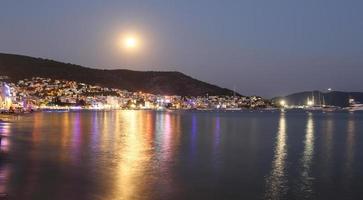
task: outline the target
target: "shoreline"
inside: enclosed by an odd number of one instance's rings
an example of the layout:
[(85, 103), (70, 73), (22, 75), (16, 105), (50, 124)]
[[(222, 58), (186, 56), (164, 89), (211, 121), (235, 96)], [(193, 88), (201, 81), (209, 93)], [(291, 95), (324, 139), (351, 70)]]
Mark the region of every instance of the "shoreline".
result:
[[(231, 110), (225, 109), (69, 109), (63, 108), (61, 109), (40, 109), (31, 111), (21, 112), (0, 112), (0, 116), (18, 116), (36, 113), (47, 112), (55, 112), (53, 113), (62, 112), (99, 112), (122, 111), (142, 111), (165, 112), (186, 112), (219, 113), (278, 113), (317, 113), (363, 113), (363, 111), (351, 111), (343, 109), (339, 110), (331, 111), (316, 110), (294, 109), (280, 109), (278, 108), (274, 109), (266, 108), (268, 109), (263, 108), (249, 109), (251, 108), (245, 109), (235, 109)], [(0, 122), (2, 122), (1, 118)]]

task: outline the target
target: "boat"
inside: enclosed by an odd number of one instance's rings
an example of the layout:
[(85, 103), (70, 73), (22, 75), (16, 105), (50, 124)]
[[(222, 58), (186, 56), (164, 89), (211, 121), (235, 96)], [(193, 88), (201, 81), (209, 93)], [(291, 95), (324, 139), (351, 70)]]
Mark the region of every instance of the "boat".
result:
[(337, 106), (327, 105), (323, 105), (323, 112), (333, 112), (341, 110), (341, 108)]
[(315, 104), (315, 97), (313, 92), (311, 100), (308, 96), (307, 101), (307, 106), (305, 106), (304, 110), (309, 111), (317, 111), (328, 112), (332, 112), (339, 111), (341, 108), (337, 106), (330, 105), (326, 105), (324, 96), (322, 96), (323, 103), (322, 101), (321, 103), (321, 97), (319, 92), (317, 104)]
[(323, 106), (322, 106), (320, 101), (319, 100), (319, 104), (315, 104), (315, 97), (313, 92), (312, 91), (312, 96), (311, 100), (308, 96), (307, 100), (307, 104), (304, 108), (304, 110), (309, 111), (323, 111)]
[(239, 108), (232, 107), (230, 108), (226, 108), (223, 110), (228, 111), (240, 111), (243, 109)]
[(351, 98), (349, 100), (349, 107), (346, 107), (346, 111), (347, 110), (350, 112), (363, 111), (363, 104), (358, 102)]
[(277, 111), (282, 110), (280, 108), (272, 107), (267, 107), (262, 109), (265, 111)]
[(313, 106), (309, 106), (305, 107), (305, 110), (308, 111), (323, 111), (324, 109), (324, 107), (319, 105), (311, 105)]

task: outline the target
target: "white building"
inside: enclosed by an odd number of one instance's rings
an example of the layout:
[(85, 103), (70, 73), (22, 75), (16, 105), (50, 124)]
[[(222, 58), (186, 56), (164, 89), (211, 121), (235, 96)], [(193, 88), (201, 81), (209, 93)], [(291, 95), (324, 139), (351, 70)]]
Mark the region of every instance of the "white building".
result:
[(11, 94), (10, 87), (4, 82), (0, 82), (0, 109), (6, 109), (6, 110), (10, 109), (11, 105), (12, 105)]

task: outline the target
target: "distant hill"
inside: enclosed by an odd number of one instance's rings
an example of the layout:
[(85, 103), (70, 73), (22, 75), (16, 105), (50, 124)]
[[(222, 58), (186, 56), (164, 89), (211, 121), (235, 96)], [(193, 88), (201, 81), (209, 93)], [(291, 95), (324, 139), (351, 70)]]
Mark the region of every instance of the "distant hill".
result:
[(338, 91), (326, 92), (326, 93), (318, 91), (306, 91), (304, 92), (296, 93), (282, 97), (277, 97), (272, 99), (273, 102), (277, 103), (282, 99), (283, 99), (290, 105), (306, 105), (307, 101), (307, 98), (313, 99), (312, 98), (314, 95), (315, 103), (319, 103), (319, 98), (322, 104), (324, 100), (326, 105), (332, 105), (336, 106), (345, 107), (349, 105), (348, 101), (350, 97), (351, 98), (352, 98), (359, 102), (363, 102), (363, 92), (346, 92)]
[(131, 91), (140, 91), (154, 94), (169, 95), (194, 96), (202, 96), (207, 94), (212, 95), (232, 95), (233, 91), (200, 81), (179, 72), (134, 71), (122, 69), (114, 70), (103, 70), (84, 67), (72, 64), (59, 62), (51, 60), (18, 55), (6, 54), (0, 53), (0, 76), (8, 76), (11, 81), (15, 81), (27, 78), (36, 77), (42, 77), (46, 78), (70, 80), (106, 87), (124, 89)]

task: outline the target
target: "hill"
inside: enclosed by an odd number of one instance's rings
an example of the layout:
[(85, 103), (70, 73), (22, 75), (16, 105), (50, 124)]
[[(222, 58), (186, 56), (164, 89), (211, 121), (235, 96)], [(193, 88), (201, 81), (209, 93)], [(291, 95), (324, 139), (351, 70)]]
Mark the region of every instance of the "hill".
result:
[(363, 92), (346, 92), (338, 91), (326, 92), (326, 93), (318, 91), (307, 91), (303, 92), (291, 94), (283, 97), (277, 97), (273, 99), (272, 100), (272, 101), (277, 103), (278, 102), (282, 99), (283, 99), (290, 105), (306, 105), (307, 101), (308, 98), (312, 99), (314, 95), (315, 103), (319, 103), (319, 100), (322, 104), (324, 100), (326, 105), (332, 105), (336, 106), (345, 107), (349, 105), (348, 101), (350, 97), (351, 98), (352, 98), (359, 102), (363, 102)]
[(135, 71), (122, 69), (114, 70), (107, 70), (95, 69), (72, 64), (59, 62), (51, 60), (18, 55), (0, 53), (0, 76), (8, 76), (11, 81), (15, 81), (27, 78), (36, 77), (69, 80), (95, 85), (99, 85), (105, 87), (123, 89), (131, 91), (140, 91), (154, 94), (169, 95), (194, 96), (202, 96), (207, 94), (212, 95), (230, 95), (234, 94), (231, 90), (197, 80), (182, 73), (178, 72)]

